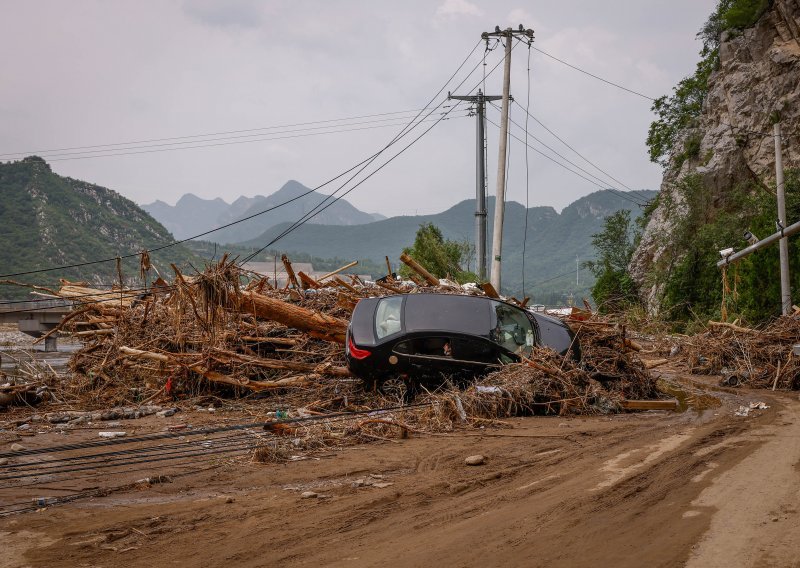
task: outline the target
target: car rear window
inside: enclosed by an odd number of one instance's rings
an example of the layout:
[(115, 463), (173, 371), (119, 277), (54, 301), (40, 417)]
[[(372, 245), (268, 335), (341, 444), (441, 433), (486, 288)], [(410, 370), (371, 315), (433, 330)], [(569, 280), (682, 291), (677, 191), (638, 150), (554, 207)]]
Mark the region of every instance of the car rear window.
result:
[(403, 298), (400, 296), (382, 298), (378, 304), (375, 317), (376, 331), (377, 338), (380, 339), (400, 332), (402, 328), (401, 317), (401, 311)]

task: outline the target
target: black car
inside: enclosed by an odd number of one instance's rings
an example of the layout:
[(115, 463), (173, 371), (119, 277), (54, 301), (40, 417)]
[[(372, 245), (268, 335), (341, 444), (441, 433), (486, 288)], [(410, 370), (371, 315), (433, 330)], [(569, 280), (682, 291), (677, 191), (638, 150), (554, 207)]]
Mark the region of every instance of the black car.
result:
[(349, 370), (370, 384), (391, 377), (404, 376), (416, 378), (436, 377), (441, 375), (472, 376), (483, 373), (500, 364), (519, 361), (522, 356), (529, 357), (534, 346), (545, 345), (561, 354), (572, 353), (573, 357), (580, 358), (580, 347), (571, 330), (558, 319), (491, 298), (448, 294), (408, 294), (361, 299), (355, 307), (347, 333), (346, 357)]

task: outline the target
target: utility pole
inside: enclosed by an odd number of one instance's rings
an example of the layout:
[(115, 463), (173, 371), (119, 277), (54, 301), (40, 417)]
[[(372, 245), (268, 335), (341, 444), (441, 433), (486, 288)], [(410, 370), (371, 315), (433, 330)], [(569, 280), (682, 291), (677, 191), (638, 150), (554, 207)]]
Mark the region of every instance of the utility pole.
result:
[(502, 105), (499, 144), (498, 167), (496, 191), (495, 211), (493, 231), (491, 280), (492, 285), (499, 293), (501, 285), (501, 259), (505, 198), (508, 128), (509, 98), (512, 43), (514, 39), (523, 36), (529, 43), (533, 41), (533, 30), (526, 29), (521, 24), (516, 31), (511, 28), (502, 31), (497, 25), (494, 32), (483, 32), (482, 37), (485, 41), (490, 37), (505, 38), (505, 54)]
[[(782, 234), (787, 225), (786, 215), (785, 192), (781, 142), (781, 128), (780, 123), (777, 119), (773, 127), (775, 151), (776, 182), (777, 188), (778, 220), (778, 229)], [(789, 271), (788, 238), (783, 235), (779, 242), (780, 268), (781, 295), (782, 315), (790, 315), (792, 306)]]
[(475, 224), (475, 242), (477, 273), (481, 281), (485, 281), (487, 276), (486, 257), (487, 216), (486, 207), (486, 168), (484, 148), (485, 144), (485, 105), (487, 101), (501, 100), (502, 96), (485, 96), (479, 88), (477, 96), (459, 96), (448, 94), (448, 98), (463, 101), (468, 101), (475, 104), (476, 122), (476, 201)]

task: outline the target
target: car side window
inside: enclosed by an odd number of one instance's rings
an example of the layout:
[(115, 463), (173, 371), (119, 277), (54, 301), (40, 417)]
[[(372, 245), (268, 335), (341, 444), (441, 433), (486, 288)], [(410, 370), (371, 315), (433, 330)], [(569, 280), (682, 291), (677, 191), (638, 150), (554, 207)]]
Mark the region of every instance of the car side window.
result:
[(466, 361), (472, 361), (484, 363), (498, 363), (497, 347), (488, 341), (468, 338), (454, 338), (452, 342), (452, 355), (454, 359)]
[(399, 296), (394, 296), (381, 299), (376, 310), (375, 321), (377, 338), (381, 339), (400, 332), (402, 330), (401, 315), (403, 297)]

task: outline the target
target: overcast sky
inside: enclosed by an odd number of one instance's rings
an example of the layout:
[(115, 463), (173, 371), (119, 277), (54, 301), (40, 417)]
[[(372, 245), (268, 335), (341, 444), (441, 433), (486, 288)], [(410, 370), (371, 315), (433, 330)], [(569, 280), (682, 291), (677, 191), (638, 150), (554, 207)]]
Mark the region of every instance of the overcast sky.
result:
[[(72, 1), (0, 0), (0, 70), (0, 160), (13, 159), (12, 153), (65, 154), (48, 150), (226, 132), (311, 122), (305, 126), (194, 138), (191, 145), (225, 144), (166, 151), (175, 140), (134, 144), (137, 154), (83, 159), (48, 159), (55, 172), (106, 186), (141, 204), (160, 199), (172, 204), (187, 191), (205, 198), (221, 197), (229, 202), (241, 195), (271, 194), (290, 178), (312, 187), (344, 171), (379, 149), (399, 131), (403, 114), (321, 123), (330, 120), (418, 109), (427, 103), (479, 41), (481, 32), (520, 24), (535, 29), (535, 47), (603, 77), (653, 97), (668, 93), (677, 81), (693, 71), (700, 47), (694, 36), (716, 4), (716, 0), (544, 0), (314, 1), (202, 0)], [(644, 142), (651, 117), (650, 101), (599, 82), (534, 51), (531, 55), (531, 113), (590, 160), (631, 188), (658, 188), (662, 170), (649, 162)], [(390, 215), (437, 212), (474, 195), (475, 122), (459, 108), (406, 152), (346, 197), (362, 210)], [(599, 188), (530, 151), (530, 204), (561, 207)], [(522, 145), (512, 139), (508, 199), (525, 202), (525, 156)], [(523, 105), (527, 97), (527, 46), (519, 45), (513, 52), (512, 95)], [(586, 169), (591, 168), (531, 120), (530, 132)], [(497, 129), (489, 124), (489, 187), (494, 193), (497, 155)], [(486, 81), (487, 94), (501, 93), (501, 66)], [(482, 58), (481, 46), (455, 80), (460, 81)], [(464, 94), (480, 83), (480, 67), (458, 92)], [(501, 48), (487, 55), (488, 71), (500, 60)], [(512, 105), (512, 119), (524, 123), (524, 111)], [(488, 118), (498, 123), (498, 111), (490, 110)]]

